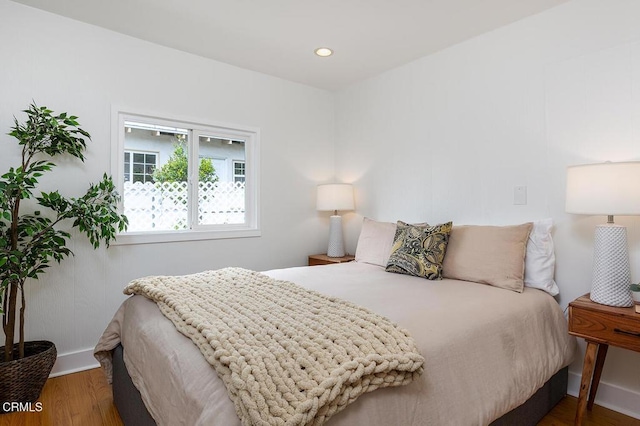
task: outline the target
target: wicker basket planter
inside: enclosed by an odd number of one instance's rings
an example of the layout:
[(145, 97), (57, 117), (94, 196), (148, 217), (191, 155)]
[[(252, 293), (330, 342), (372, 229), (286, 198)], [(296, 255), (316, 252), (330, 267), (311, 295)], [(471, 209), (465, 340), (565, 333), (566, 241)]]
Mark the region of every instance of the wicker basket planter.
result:
[[(29, 342), (25, 342), (25, 357), (8, 362), (0, 361), (0, 413), (4, 413), (2, 403), (7, 402), (36, 402), (51, 371), (56, 360), (57, 354), (56, 347), (52, 342), (46, 341), (33, 341)], [(4, 347), (0, 347), (0, 354), (4, 353)], [(17, 343), (13, 350), (17, 352)]]

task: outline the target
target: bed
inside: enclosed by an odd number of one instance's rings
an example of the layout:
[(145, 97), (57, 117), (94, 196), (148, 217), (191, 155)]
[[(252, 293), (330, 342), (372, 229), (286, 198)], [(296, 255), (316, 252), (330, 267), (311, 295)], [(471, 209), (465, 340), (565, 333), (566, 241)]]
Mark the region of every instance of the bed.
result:
[[(519, 292), (460, 279), (427, 280), (413, 276), (390, 273), (378, 264), (359, 261), (332, 265), (280, 269), (263, 272), (266, 276), (295, 283), (305, 288), (357, 304), (389, 319), (410, 332), (424, 361), (424, 373), (406, 386), (379, 389), (362, 395), (326, 423), (331, 426), (356, 425), (534, 425), (566, 394), (567, 370), (575, 351), (575, 338), (568, 336), (566, 320), (555, 299), (548, 292), (526, 286)], [(241, 425), (223, 382), (190, 339), (179, 333), (154, 302), (136, 294), (123, 303), (96, 346), (95, 353), (113, 383), (114, 401), (126, 425)]]

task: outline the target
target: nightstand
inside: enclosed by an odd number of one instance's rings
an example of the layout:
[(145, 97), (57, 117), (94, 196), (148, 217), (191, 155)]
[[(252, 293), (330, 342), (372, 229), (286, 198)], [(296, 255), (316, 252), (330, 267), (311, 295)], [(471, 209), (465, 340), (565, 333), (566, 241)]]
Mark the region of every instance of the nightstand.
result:
[(634, 307), (624, 308), (607, 306), (591, 301), (588, 294), (580, 297), (569, 304), (569, 333), (575, 336), (585, 338), (587, 345), (583, 367), (575, 424), (580, 426), (586, 409), (592, 410), (599, 382), (609, 345), (640, 352), (640, 314), (636, 313)]
[(356, 258), (352, 255), (346, 255), (342, 257), (330, 257), (325, 254), (317, 254), (315, 255), (310, 255), (308, 258), (308, 265), (311, 266), (332, 264), (336, 263), (340, 263), (351, 262)]

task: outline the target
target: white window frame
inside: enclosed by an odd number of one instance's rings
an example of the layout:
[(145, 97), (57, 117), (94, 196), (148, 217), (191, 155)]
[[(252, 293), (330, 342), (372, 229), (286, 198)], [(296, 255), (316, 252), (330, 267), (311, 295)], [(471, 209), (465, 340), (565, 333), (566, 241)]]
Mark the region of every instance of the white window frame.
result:
[[(189, 147), (188, 151), (190, 168), (188, 183), (189, 200), (197, 200), (197, 192), (199, 153), (199, 136), (218, 135), (225, 139), (245, 140), (245, 222), (241, 224), (231, 224), (209, 225), (198, 224), (197, 205), (189, 204), (190, 212), (190, 229), (180, 230), (127, 232), (119, 233), (112, 244), (117, 245), (171, 242), (231, 238), (257, 237), (261, 236), (260, 223), (259, 183), (260, 169), (260, 132), (258, 128), (201, 120), (188, 119), (177, 117), (170, 119), (158, 114), (141, 113), (122, 108), (113, 108), (112, 117), (111, 172), (119, 193), (123, 194), (124, 182), (124, 161), (125, 121), (142, 122), (160, 126), (189, 129), (188, 135)], [(123, 212), (123, 202), (121, 201), (118, 211)]]

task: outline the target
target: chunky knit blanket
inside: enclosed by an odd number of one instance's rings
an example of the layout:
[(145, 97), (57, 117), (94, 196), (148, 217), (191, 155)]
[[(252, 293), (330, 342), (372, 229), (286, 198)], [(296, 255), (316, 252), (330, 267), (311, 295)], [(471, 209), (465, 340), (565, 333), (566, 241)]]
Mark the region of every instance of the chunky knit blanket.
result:
[(320, 425), (364, 393), (383, 387), (405, 385), (422, 373), (424, 360), (408, 333), (385, 318), (348, 302), (305, 289), (293, 283), (274, 279), (259, 273), (237, 267), (183, 276), (155, 276), (134, 280), (125, 289), (125, 294), (140, 294), (155, 301), (164, 315), (173, 322), (178, 331), (192, 339), (224, 382), (243, 425)]

